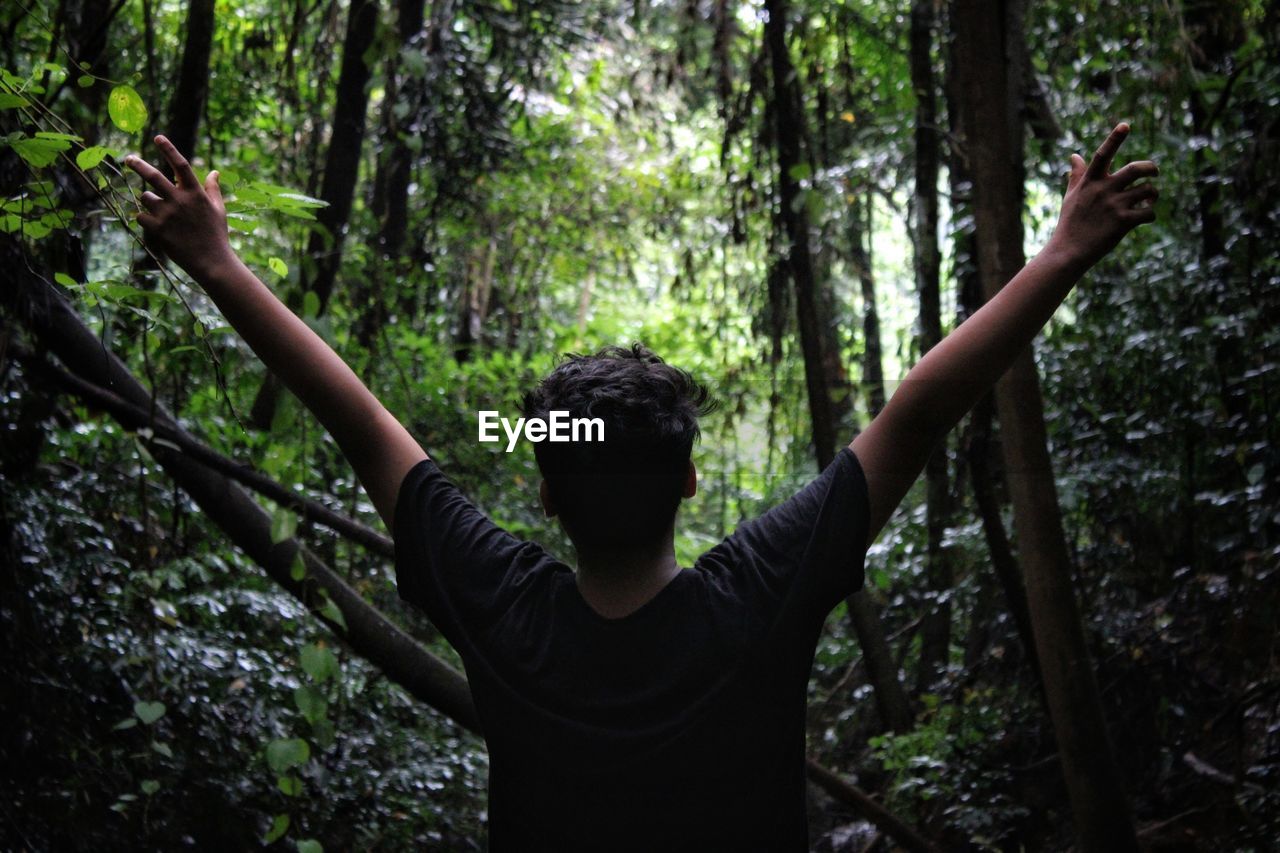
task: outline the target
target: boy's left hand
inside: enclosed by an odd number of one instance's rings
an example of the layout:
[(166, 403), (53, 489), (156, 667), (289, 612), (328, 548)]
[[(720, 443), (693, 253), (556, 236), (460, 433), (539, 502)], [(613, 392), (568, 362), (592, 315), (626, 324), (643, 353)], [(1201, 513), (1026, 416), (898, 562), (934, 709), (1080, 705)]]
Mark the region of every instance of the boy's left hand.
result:
[(1059, 221), (1050, 241), (1050, 245), (1075, 260), (1091, 266), (1116, 247), (1123, 237), (1140, 224), (1153, 222), (1155, 218), (1154, 204), (1160, 192), (1151, 181), (1135, 184), (1139, 179), (1156, 177), (1160, 171), (1155, 163), (1148, 160), (1132, 162), (1112, 174), (1110, 168), (1114, 157), (1129, 133), (1130, 126), (1122, 121), (1099, 147), (1088, 166), (1078, 154), (1071, 154), (1071, 171)]

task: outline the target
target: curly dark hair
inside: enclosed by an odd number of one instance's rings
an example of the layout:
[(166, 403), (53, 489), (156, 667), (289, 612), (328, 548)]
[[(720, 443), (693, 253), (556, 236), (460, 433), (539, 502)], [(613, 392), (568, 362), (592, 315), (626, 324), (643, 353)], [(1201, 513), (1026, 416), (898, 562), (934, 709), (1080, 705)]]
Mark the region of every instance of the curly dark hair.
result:
[(681, 499), (693, 445), (700, 435), (698, 418), (716, 408), (706, 389), (683, 370), (672, 367), (646, 347), (636, 342), (631, 347), (609, 346), (589, 355), (570, 354), (524, 398), (524, 416), (547, 419), (551, 411), (567, 411), (571, 418), (601, 418), (605, 440), (535, 444), (535, 457), (564, 527), (577, 545), (613, 549), (653, 545), (671, 524)]

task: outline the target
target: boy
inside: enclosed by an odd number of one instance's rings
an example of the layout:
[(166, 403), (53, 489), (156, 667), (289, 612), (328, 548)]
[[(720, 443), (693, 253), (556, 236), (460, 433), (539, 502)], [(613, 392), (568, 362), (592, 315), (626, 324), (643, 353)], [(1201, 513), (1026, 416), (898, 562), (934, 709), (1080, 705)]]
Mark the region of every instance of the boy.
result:
[(425, 609), (463, 658), (490, 752), (490, 847), (495, 850), (806, 850), (804, 742), (806, 684), (822, 622), (832, 606), (861, 585), (864, 553), (924, 466), (930, 451), (1027, 346), (1079, 278), (1138, 224), (1154, 220), (1155, 185), (1156, 165), (1141, 160), (1110, 174), (1110, 163), (1130, 129), (1122, 122), (1087, 163), (1074, 154), (1061, 218), (1049, 243), (1000, 293), (921, 359), (880, 415), (807, 487), (682, 569), (673, 554), (675, 508), (697, 490), (690, 454), (707, 394), (688, 377), (641, 347), (608, 349), (561, 364), (526, 398), (526, 416), (545, 417), (555, 410), (604, 421), (603, 442), (538, 443), (542, 503), (549, 516), (559, 516), (576, 549), (576, 571), (494, 526), (454, 488), (411, 436), (325, 343), (271, 294), (231, 250), (216, 171), (201, 185), (185, 159), (163, 136), (155, 139), (176, 174), (173, 182), (135, 156), (125, 160), (149, 184), (138, 218), (149, 240), (193, 276), (259, 356), (334, 436), (396, 540), (397, 581), (402, 596)]

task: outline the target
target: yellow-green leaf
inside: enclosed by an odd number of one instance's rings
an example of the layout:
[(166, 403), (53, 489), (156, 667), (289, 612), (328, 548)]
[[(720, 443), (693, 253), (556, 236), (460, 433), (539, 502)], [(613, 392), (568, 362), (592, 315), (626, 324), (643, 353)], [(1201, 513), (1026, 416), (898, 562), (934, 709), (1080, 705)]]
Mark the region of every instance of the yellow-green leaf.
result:
[(108, 102), (108, 109), (111, 120), (121, 130), (127, 133), (139, 132), (146, 124), (148, 116), (147, 110), (140, 96), (130, 85), (118, 85), (111, 90)]

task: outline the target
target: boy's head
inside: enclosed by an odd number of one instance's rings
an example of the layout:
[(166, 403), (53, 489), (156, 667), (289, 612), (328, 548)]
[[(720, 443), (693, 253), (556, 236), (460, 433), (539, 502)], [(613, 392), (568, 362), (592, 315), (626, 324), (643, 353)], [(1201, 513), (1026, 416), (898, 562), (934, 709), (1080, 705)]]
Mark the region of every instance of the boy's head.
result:
[(544, 480), (544, 503), (549, 515), (557, 515), (578, 548), (613, 550), (657, 545), (670, 527), (681, 498), (692, 496), (695, 487), (690, 458), (692, 446), (699, 436), (698, 417), (714, 408), (707, 391), (684, 371), (672, 367), (641, 344), (629, 347), (607, 347), (592, 355), (569, 355), (524, 398), (524, 416), (548, 419), (551, 411), (566, 411), (570, 418), (600, 418), (603, 422), (603, 441), (543, 442), (535, 444), (535, 455)]

